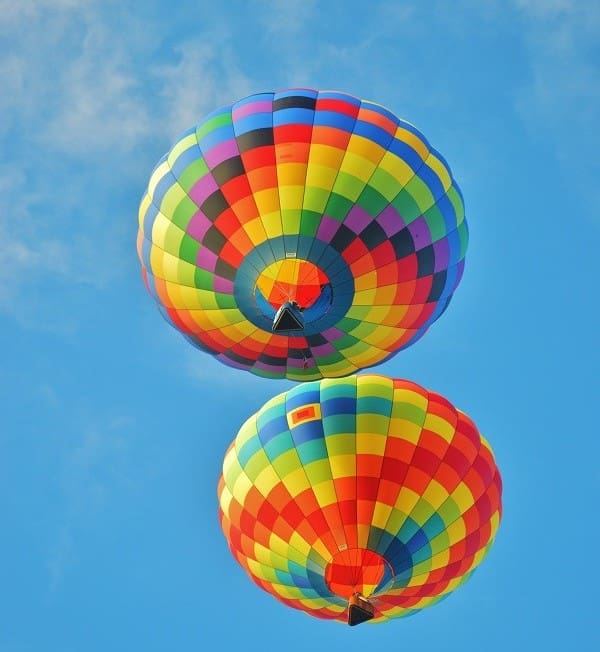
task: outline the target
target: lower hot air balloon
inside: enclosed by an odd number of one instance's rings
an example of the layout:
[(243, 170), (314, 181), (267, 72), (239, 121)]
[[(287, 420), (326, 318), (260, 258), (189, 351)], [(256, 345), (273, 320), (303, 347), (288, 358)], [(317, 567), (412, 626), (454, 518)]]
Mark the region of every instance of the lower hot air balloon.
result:
[(350, 625), (407, 616), (442, 599), (465, 581), (490, 549), (501, 518), (501, 478), (490, 447), (470, 418), (450, 404), (445, 398), (412, 382), (373, 374), (307, 382), (275, 397), (245, 422), (226, 454), (218, 489), (220, 522), (232, 554), (256, 584), (287, 605), (319, 618), (347, 621)]

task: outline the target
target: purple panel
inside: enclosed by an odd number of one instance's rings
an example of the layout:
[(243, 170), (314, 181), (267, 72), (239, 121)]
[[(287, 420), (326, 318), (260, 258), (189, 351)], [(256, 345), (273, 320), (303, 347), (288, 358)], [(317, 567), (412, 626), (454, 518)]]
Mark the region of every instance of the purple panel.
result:
[(373, 219), (368, 212), (358, 205), (354, 205), (348, 214), (344, 221), (345, 226), (351, 229), (354, 233), (359, 234), (373, 221)]
[(215, 276), (213, 285), (215, 291), (225, 294), (233, 295), (234, 291), (234, 287), (233, 282), (227, 279), (217, 276)]
[(326, 243), (330, 243), (333, 237), (339, 228), (342, 223), (326, 215), (323, 215), (317, 234), (317, 238)]
[(329, 342), (333, 342), (340, 339), (347, 334), (335, 327), (332, 327), (322, 332), (321, 335), (326, 338)]
[(405, 226), (404, 221), (393, 205), (388, 205), (376, 218), (378, 223), (384, 230), (388, 237), (390, 237), (402, 230)]
[(205, 234), (212, 224), (208, 217), (201, 211), (197, 211), (188, 224), (186, 231), (187, 234), (199, 242), (201, 242)]
[(449, 264), (450, 251), (447, 239), (443, 239), (438, 241), (433, 244), (434, 254), (435, 255), (434, 272), (438, 272), (447, 269)]
[(203, 152), (204, 158), (211, 169), (215, 167), (220, 163), (228, 159), (239, 155), (239, 150), (236, 139), (232, 137), (232, 139), (222, 142), (212, 148), (207, 152)]
[(329, 342), (318, 346), (311, 347), (311, 351), (314, 357), (318, 357), (325, 356), (337, 353), (337, 351), (333, 345)]
[(245, 104), (232, 110), (232, 116), (234, 121), (255, 113), (266, 112), (271, 112), (273, 107), (272, 101), (264, 100), (246, 104)]
[(423, 216), (420, 216), (408, 225), (408, 229), (413, 237), (413, 241), (415, 246), (415, 250), (420, 250), (430, 245), (432, 241), (430, 232), (426, 221)]
[(218, 189), (218, 185), (212, 174), (208, 173), (199, 180), (190, 190), (189, 195), (194, 202), (199, 206), (204, 202), (206, 198), (212, 194)]
[(226, 352), (213, 356), (218, 360), (222, 362), (231, 367), (243, 370), (248, 370), (248, 365), (239, 362), (228, 357)]
[(218, 260), (218, 256), (207, 248), (205, 247), (200, 247), (199, 252), (198, 250), (196, 265), (200, 268), (212, 272), (214, 272)]

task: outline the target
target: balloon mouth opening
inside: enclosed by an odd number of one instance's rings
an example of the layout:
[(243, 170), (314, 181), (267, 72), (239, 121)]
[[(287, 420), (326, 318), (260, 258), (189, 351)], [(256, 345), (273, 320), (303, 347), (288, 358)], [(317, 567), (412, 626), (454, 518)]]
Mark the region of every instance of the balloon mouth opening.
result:
[(254, 298), (259, 311), (272, 322), (272, 331), (277, 332), (286, 332), (301, 331), (305, 324), (315, 321), (327, 313), (332, 304), (332, 287), (326, 273), (312, 262), (294, 257), (288, 257), (271, 264), (262, 271), (258, 277), (254, 289)]
[(325, 582), (331, 592), (348, 600), (358, 593), (364, 600), (374, 594), (382, 587), (388, 584), (394, 575), (392, 568), (385, 558), (374, 551), (363, 548), (341, 550), (335, 554), (329, 562), (325, 570)]

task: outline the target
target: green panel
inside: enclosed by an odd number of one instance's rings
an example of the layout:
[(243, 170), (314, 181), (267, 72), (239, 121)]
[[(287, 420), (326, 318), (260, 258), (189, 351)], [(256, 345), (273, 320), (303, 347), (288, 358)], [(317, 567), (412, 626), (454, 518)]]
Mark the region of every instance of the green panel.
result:
[(196, 136), (199, 142), (203, 136), (220, 127), (232, 124), (232, 120), (231, 111), (226, 112), (223, 112), (199, 124), (196, 130)]
[(327, 456), (327, 451), (323, 439), (319, 438), (320, 439), (313, 439), (303, 443), (296, 447), (300, 460), (305, 467), (313, 461), (325, 459)]
[(342, 221), (347, 215), (353, 206), (355, 202), (336, 193), (331, 193), (325, 209), (324, 213), (333, 218)]
[(320, 223), (322, 217), (322, 213), (309, 210), (303, 209), (301, 219), (299, 232), (302, 235), (309, 237), (313, 237), (317, 233)]
[(405, 224), (409, 224), (421, 215), (422, 211), (409, 192), (404, 187), (392, 202), (392, 204), (396, 209), (402, 218)]
[(211, 291), (213, 290), (213, 280), (214, 274), (201, 268), (197, 267), (195, 269), (193, 285), (197, 288), (200, 289)]
[(305, 188), (303, 203), (303, 209), (318, 213), (319, 215), (324, 212), (330, 195), (330, 190), (312, 186)]
[[(347, 454), (355, 454), (356, 448), (355, 423), (353, 423), (353, 427), (351, 433), (347, 434), (338, 434), (340, 431), (337, 427), (333, 433), (327, 433), (325, 437), (329, 457)], [(332, 417), (334, 420), (336, 417)]]
[(266, 454), (263, 450), (259, 450), (252, 456), (244, 466), (245, 472), (252, 482), (254, 482), (259, 474), (271, 464)]
[(318, 460), (305, 465), (304, 469), (310, 484), (313, 486), (321, 482), (329, 480), (332, 478), (328, 454), (324, 459)]
[(389, 204), (396, 196), (399, 189), (399, 184), (398, 179), (390, 174), (382, 168), (378, 167), (375, 170), (369, 181), (369, 185), (379, 192), (386, 200)]
[(186, 195), (179, 203), (174, 210), (170, 218), (172, 222), (185, 232), (192, 218), (198, 210), (198, 206)]
[(194, 239), (187, 235), (184, 235), (179, 248), (179, 257), (183, 260), (191, 264), (197, 264), (198, 254), (200, 247), (200, 243)]
[(359, 197), (357, 203), (373, 217), (376, 217), (382, 210), (388, 206), (389, 201), (376, 190), (369, 185), (366, 185)]
[(223, 309), (237, 309), (238, 307), (234, 294), (226, 294), (215, 291), (215, 297), (218, 308)]
[(437, 242), (445, 237), (447, 233), (446, 226), (443, 215), (437, 207), (438, 206), (434, 206), (424, 213), (424, 218), (427, 224), (433, 242)]
[(426, 415), (426, 410), (422, 409), (418, 406), (413, 404), (399, 401), (395, 401), (393, 405), (392, 417), (406, 420), (421, 426), (424, 423)]
[(209, 172), (208, 166), (203, 158), (198, 158), (189, 165), (178, 178), (178, 182), (183, 189), (188, 193), (196, 183)]
[(455, 183), (449, 188), (447, 192), (447, 196), (454, 208), (457, 217), (456, 221), (459, 225), (464, 219), (464, 205), (461, 197), (459, 193), (456, 188)]

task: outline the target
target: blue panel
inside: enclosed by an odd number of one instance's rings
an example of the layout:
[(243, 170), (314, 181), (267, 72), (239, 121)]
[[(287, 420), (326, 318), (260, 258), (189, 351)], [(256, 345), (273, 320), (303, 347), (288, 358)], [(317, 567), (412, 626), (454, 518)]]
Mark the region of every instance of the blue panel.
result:
[(197, 145), (191, 146), (180, 154), (171, 167), (172, 173), (176, 178), (180, 178), (183, 173), (188, 167), (191, 164), (202, 158), (201, 152)]
[[(357, 399), (350, 397), (337, 397), (326, 399), (322, 397), (321, 408), (323, 417), (345, 414), (351, 415), (355, 417), (357, 409)], [(356, 392), (356, 388), (352, 387), (353, 391)]]
[(369, 139), (380, 145), (386, 150), (393, 138), (391, 134), (380, 127), (371, 123), (361, 120), (357, 120), (354, 129), (354, 133)]
[(234, 130), (237, 137), (245, 133), (259, 129), (271, 128), (273, 124), (273, 116), (272, 112), (257, 112), (242, 118), (235, 120), (234, 125)]
[(291, 108), (279, 110), (273, 113), (273, 125), (274, 127), (286, 125), (300, 124), (311, 125), (313, 124), (313, 119), (315, 114), (314, 110), (305, 108)]
[(232, 124), (218, 128), (211, 131), (199, 139), (199, 147), (203, 153), (209, 152), (214, 147), (230, 140), (235, 140), (235, 135)]
[(420, 156), (412, 147), (394, 137), (389, 145), (388, 149), (404, 161), (411, 167), (413, 171), (417, 172), (423, 164), (423, 161)]
[(322, 440), (324, 436), (322, 420), (318, 419), (316, 420), (309, 421), (296, 425), (291, 428), (292, 437), (297, 448), (306, 442), (309, 442), (315, 440)]
[(319, 385), (316, 383), (311, 383), (308, 386), (305, 384), (295, 386), (286, 393), (285, 408), (288, 413), (296, 408), (310, 404), (317, 403), (320, 401)]
[(354, 126), (356, 121), (354, 117), (344, 114), (331, 111), (317, 110), (314, 115), (314, 126), (321, 126), (335, 128), (350, 134), (353, 132)]

